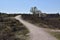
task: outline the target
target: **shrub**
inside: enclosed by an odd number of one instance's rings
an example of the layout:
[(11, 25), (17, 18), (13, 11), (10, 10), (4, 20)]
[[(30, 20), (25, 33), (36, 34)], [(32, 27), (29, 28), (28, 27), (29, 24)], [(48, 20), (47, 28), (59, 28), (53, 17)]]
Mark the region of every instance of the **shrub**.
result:
[[(24, 35), (26, 37), (25, 34), (27, 34), (28, 32), (27, 28), (25, 28), (25, 26), (17, 20), (15, 19), (8, 18), (6, 17), (6, 18), (3, 17), (3, 18), (1, 18), (1, 20), (0, 20), (0, 40), (20, 40), (21, 38), (17, 38), (16, 35), (18, 35), (19, 32), (20, 32), (20, 35), (19, 36), (21, 35)], [(18, 33), (17, 32), (18, 32)], [(22, 33), (22, 34), (21, 33)], [(23, 38), (24, 38), (24, 37)], [(25, 40), (25, 39), (24, 40)]]

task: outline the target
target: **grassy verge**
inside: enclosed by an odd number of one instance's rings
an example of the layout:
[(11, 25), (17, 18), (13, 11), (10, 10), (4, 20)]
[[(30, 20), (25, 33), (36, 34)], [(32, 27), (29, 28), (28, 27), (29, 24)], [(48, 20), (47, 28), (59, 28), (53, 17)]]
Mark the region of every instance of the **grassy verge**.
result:
[(55, 36), (58, 40), (60, 40), (60, 32), (51, 32), (51, 34)]
[(21, 23), (17, 20), (13, 18), (14, 19), (10, 18), (4, 17), (6, 18), (3, 17), (1, 18), (0, 19), (0, 40), (27, 40), (27, 39), (29, 35), (27, 35), (29, 32), (27, 28)]
[(60, 31), (58, 29), (54, 29), (46, 28), (45, 31), (46, 31), (53, 36), (57, 38), (57, 40), (60, 40)]

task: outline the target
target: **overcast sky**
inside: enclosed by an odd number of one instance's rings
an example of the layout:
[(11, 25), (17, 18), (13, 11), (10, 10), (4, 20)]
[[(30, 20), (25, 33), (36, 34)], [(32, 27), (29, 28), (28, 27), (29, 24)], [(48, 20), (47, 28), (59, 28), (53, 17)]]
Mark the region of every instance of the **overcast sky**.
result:
[(19, 13), (20, 12), (25, 13), (30, 12), (30, 8), (35, 6), (40, 10), (43, 12), (48, 13), (55, 13), (60, 12), (60, 0), (0, 0), (0, 12), (4, 12), (13, 13)]

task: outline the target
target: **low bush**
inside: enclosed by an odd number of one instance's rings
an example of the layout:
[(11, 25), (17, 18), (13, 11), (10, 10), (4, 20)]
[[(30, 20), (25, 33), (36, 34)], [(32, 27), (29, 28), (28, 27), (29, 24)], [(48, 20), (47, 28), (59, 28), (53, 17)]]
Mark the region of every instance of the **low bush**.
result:
[[(60, 17), (56, 18), (52, 18), (42, 17), (36, 17), (32, 15), (28, 16), (27, 15), (23, 15), (22, 17), (23, 19), (35, 24), (40, 24), (41, 23), (49, 26), (46, 28), (58, 29), (60, 29), (60, 20), (58, 18)], [(42, 27), (43, 27), (43, 26), (42, 25)]]
[[(5, 17), (6, 18), (3, 17), (1, 18), (0, 19), (0, 40), (26, 40), (26, 36), (28, 35), (25, 35), (29, 32), (27, 28), (21, 23), (18, 21), (18, 20)], [(23, 35), (23, 37), (22, 38), (19, 36)], [(18, 35), (18, 36), (17, 37), (17, 35)]]

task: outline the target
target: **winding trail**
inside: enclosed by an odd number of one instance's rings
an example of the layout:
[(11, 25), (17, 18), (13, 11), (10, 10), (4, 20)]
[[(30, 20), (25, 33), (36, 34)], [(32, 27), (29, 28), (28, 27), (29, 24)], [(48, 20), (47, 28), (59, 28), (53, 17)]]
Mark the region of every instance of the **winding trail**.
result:
[(25, 26), (29, 29), (30, 33), (30, 40), (57, 40), (57, 39), (49, 34), (45, 31), (44, 30), (43, 28), (40, 28), (28, 22), (23, 20), (21, 17), (21, 15), (14, 17), (18, 20)]

